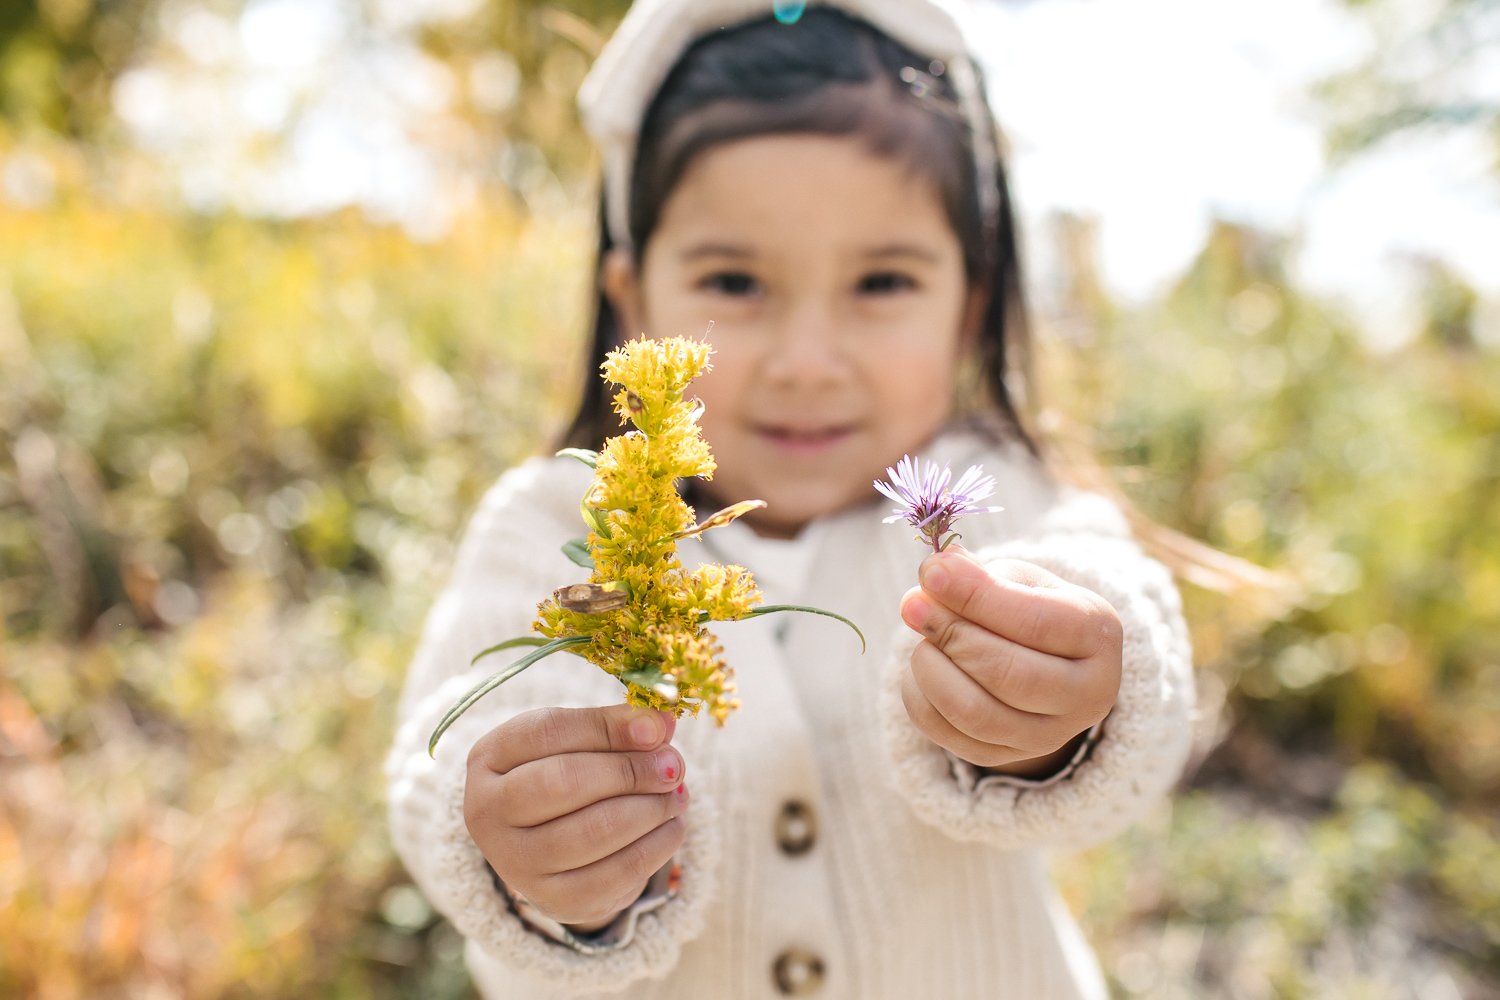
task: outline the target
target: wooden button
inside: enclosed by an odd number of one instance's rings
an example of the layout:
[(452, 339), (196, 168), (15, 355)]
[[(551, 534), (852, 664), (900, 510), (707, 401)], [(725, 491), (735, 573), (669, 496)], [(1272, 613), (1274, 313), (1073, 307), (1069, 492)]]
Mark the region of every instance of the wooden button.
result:
[(816, 839), (816, 821), (811, 807), (798, 800), (789, 800), (783, 806), (776, 820), (776, 837), (779, 846), (784, 853), (790, 856), (797, 856), (805, 853), (813, 847)]
[(825, 969), (822, 959), (814, 953), (798, 948), (790, 948), (778, 955), (773, 966), (773, 977), (778, 989), (782, 994), (792, 996), (811, 994), (819, 989), (825, 977)]

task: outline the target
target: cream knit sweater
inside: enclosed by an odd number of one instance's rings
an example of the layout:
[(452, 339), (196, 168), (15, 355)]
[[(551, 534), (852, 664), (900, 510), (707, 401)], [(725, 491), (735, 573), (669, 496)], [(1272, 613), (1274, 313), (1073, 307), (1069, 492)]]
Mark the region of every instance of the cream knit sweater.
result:
[[(528, 630), (538, 599), (580, 575), (558, 546), (581, 533), (577, 508), (589, 471), (570, 459), (533, 459), (507, 473), (486, 497), (467, 531), (450, 584), (433, 608), (401, 701), (399, 730), (388, 764), (391, 824), (397, 849), (420, 887), (467, 939), (467, 964), (486, 997), (555, 998), (609, 994), (640, 998), (755, 998), (780, 996), (775, 964), (793, 954), (818, 965), (820, 981), (805, 995), (862, 1000), (923, 998), (1048, 1000), (1106, 995), (1099, 969), (1045, 875), (1042, 851), (1094, 842), (1120, 831), (1164, 795), (1187, 757), (1193, 699), (1190, 650), (1176, 592), (1165, 570), (1138, 551), (1117, 508), (1099, 496), (1056, 488), (1021, 450), (950, 434), (926, 453), (958, 468), (982, 460), (1006, 512), (964, 521), (964, 544), (981, 557), (1028, 559), (1109, 599), (1125, 624), (1124, 673), (1118, 701), (1092, 754), (1062, 780), (1036, 784), (976, 777), (919, 734), (904, 714), (897, 673), (919, 640), (898, 620), (898, 598), (912, 584), (923, 552), (906, 526), (881, 524), (885, 501), (829, 517), (812, 534), (817, 549), (800, 592), (767, 590), (768, 601), (797, 600), (846, 614), (872, 639), (866, 656), (847, 627), (822, 617), (791, 615), (714, 626), (735, 671), (743, 707), (719, 730), (707, 718), (682, 720), (673, 741), (685, 757), (692, 800), (678, 896), (641, 918), (629, 945), (595, 956), (583, 955), (531, 931), (510, 911), (464, 826), (462, 803), (467, 749), (480, 735), (514, 714), (533, 707), (611, 704), (621, 698), (620, 685), (583, 661), (563, 654), (544, 661), (484, 699), (450, 730), (430, 760), (426, 740), (444, 710), (499, 662), (466, 666), (476, 650)], [(792, 855), (778, 846), (777, 819), (790, 801), (809, 809), (815, 837), (811, 849)], [(683, 543), (682, 561), (719, 560), (710, 543)]]

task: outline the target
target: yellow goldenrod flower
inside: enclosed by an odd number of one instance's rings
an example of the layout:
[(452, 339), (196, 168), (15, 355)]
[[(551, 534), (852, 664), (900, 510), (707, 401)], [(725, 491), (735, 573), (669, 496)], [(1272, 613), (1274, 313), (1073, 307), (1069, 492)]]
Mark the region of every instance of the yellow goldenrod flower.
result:
[(686, 572), (677, 558), (676, 543), (766, 505), (760, 500), (738, 502), (699, 523), (677, 490), (677, 481), (689, 477), (711, 478), (716, 465), (698, 425), (702, 402), (682, 398), (688, 384), (709, 369), (710, 346), (700, 340), (635, 340), (608, 354), (602, 367), (605, 380), (619, 386), (612, 403), (622, 422), (633, 428), (606, 441), (601, 452), (566, 451), (595, 469), (581, 505), (588, 536), (563, 546), (570, 559), (591, 569), (588, 582), (561, 587), (539, 604), (534, 629), (542, 638), (521, 637), (480, 652), (474, 660), (503, 649), (534, 645), (535, 650), (474, 688), (449, 711), (431, 737), (430, 750), (453, 721), (487, 692), (551, 653), (569, 649), (623, 682), (629, 704), (694, 716), (705, 708), (719, 725), (739, 704), (722, 649), (706, 622), (735, 620), (780, 610), (801, 610), (849, 621), (830, 612), (794, 606), (761, 607), (762, 596), (750, 573), (742, 566), (710, 564)]
[(635, 429), (610, 439), (599, 457), (585, 502), (597, 512), (603, 531), (591, 531), (586, 541), (594, 563), (590, 583), (624, 582), (629, 597), (624, 607), (599, 613), (571, 610), (550, 599), (540, 604), (535, 630), (550, 639), (591, 636), (580, 654), (627, 684), (627, 701), (641, 706), (695, 714), (705, 707), (720, 724), (739, 703), (732, 696), (734, 686), (719, 645), (702, 622), (743, 618), (762, 598), (750, 574), (743, 567), (708, 565), (690, 573), (682, 568), (676, 553), (676, 539), (694, 529), (694, 512), (677, 493), (677, 480), (692, 476), (711, 478), (715, 465), (697, 423), (701, 405), (682, 396), (689, 383), (709, 368), (710, 347), (704, 342), (672, 338), (634, 341), (607, 355), (603, 377), (621, 387), (613, 399), (615, 411)]

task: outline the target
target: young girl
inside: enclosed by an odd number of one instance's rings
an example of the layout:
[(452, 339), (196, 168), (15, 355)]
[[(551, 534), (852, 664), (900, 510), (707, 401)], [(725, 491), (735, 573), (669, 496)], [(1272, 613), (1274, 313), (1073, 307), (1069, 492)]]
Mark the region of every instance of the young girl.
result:
[[(714, 370), (694, 383), (719, 472), (683, 487), (701, 512), (753, 496), (768, 507), (679, 549), (682, 560), (739, 563), (753, 571), (769, 602), (816, 605), (849, 616), (871, 639), (867, 655), (842, 625), (809, 615), (716, 625), (744, 705), (725, 725), (624, 707), (618, 682), (575, 657), (553, 657), (495, 691), (459, 720), (430, 759), (426, 740), (449, 706), (496, 665), (467, 666), (474, 652), (529, 629), (538, 600), (579, 576), (559, 547), (580, 532), (578, 508), (589, 471), (568, 458), (536, 458), (505, 474), (473, 518), (450, 584), (433, 610), (400, 705), (401, 727), (388, 767), (396, 847), (421, 887), (467, 939), (467, 963), (485, 996), (544, 998), (620, 993), (633, 997), (1046, 998), (1104, 997), (1103, 976), (1044, 875), (1043, 851), (1107, 838), (1139, 816), (1171, 787), (1186, 757), (1193, 695), (1188, 641), (1170, 576), (1140, 551), (1109, 500), (1058, 485), (1023, 425), (1025, 335), (1013, 217), (994, 128), (954, 10), (945, 0), (834, 0), (773, 18), (769, 0), (638, 0), (581, 92), (585, 121), (603, 151), (605, 181), (594, 350), (569, 444), (593, 447), (618, 430), (596, 364), (630, 336), (702, 335), (711, 328)], [(965, 520), (962, 545), (926, 556), (870, 484), (906, 453), (995, 474), (1004, 511)]]

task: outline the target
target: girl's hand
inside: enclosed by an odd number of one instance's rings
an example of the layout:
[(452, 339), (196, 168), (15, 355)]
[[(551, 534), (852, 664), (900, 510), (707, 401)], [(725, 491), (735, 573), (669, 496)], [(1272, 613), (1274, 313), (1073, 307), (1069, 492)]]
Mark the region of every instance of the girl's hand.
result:
[(605, 926), (639, 897), (650, 877), (668, 862), (684, 841), (687, 800), (682, 756), (668, 744), (676, 726), (672, 715), (620, 705), (602, 708), (542, 709), (524, 713), (488, 732), (469, 753), (464, 808), (468, 831), (504, 884), (558, 921), (585, 932)]
[(931, 741), (972, 764), (1023, 776), (1044, 776), (1065, 764), (1088, 729), (1104, 718), (1115, 703), (1121, 677), (1123, 630), (1116, 610), (1096, 593), (1072, 584), (1031, 563), (1009, 559), (986, 568), (959, 546), (924, 559), (919, 571), (920, 584), (902, 597), (902, 620), (926, 638), (914, 652), (902, 684), (902, 699), (912, 721)]

